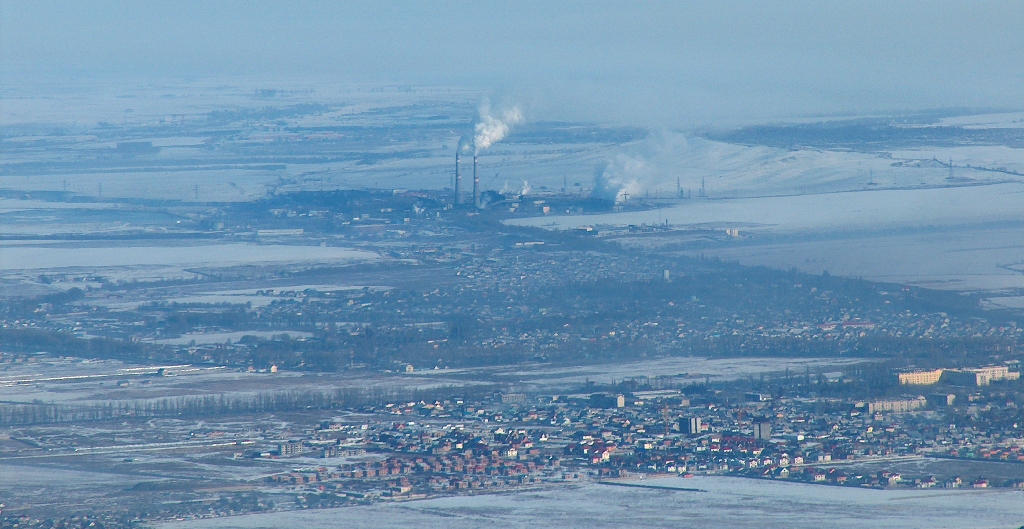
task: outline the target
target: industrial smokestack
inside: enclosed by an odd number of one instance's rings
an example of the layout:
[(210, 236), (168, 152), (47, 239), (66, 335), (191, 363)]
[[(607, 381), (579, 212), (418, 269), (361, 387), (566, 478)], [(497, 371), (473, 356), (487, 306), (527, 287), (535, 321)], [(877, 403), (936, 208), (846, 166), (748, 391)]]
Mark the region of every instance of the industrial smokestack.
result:
[(473, 159), (473, 202), (475, 207), (478, 208), (480, 207), (480, 199), (479, 178), (477, 172), (477, 156), (478, 155), (474, 154)]
[(457, 148), (455, 160), (455, 175), (454, 198), (454, 204), (457, 205), (461, 204), (461, 182), (460, 161), (460, 157), (459, 148)]
[(457, 206), (465, 203), (464, 196), (464, 189), (462, 181), (461, 164), (461, 155), (473, 152), (472, 137), (462, 136), (459, 140), (456, 152), (455, 196), (454, 205)]

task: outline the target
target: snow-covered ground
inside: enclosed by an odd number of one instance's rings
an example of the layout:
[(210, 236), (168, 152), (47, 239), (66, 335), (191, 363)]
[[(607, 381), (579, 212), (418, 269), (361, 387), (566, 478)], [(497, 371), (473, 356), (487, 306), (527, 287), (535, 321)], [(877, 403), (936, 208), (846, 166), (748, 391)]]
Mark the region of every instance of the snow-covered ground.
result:
[[(726, 527), (731, 528), (799, 527), (924, 529), (929, 528), (1007, 528), (1019, 526), (1024, 518), (1024, 491), (923, 490), (870, 490), (720, 477), (696, 477), (691, 479), (669, 478), (633, 482), (658, 488), (627, 487), (595, 484), (518, 493), (456, 497), (348, 508), (283, 512), (164, 523), (156, 526), (165, 529), (246, 529), (286, 527), (324, 528), (455, 527), (473, 528), (512, 527), (610, 528), (615, 527), (690, 528)], [(700, 492), (672, 489), (700, 489)]]
[[(303, 285), (274, 290), (275, 289), (255, 289), (219, 290), (176, 297), (170, 297), (165, 300), (170, 303), (237, 304), (249, 304), (254, 307), (268, 306), (275, 301), (290, 300), (301, 301), (303, 291), (309, 289), (321, 292), (333, 292), (366, 288), (377, 290), (386, 290), (388, 287), (372, 287), (341, 285), (319, 285)], [(135, 308), (140, 302), (121, 303), (118, 301), (113, 301), (105, 305), (111, 308)]]
[(206, 265), (227, 266), (261, 263), (298, 262), (328, 262), (378, 259), (378, 255), (371, 252), (346, 248), (313, 246), (263, 245), (243, 243), (228, 243), (190, 246), (151, 246), (55, 247), (44, 247), (36, 245), (5, 245), (1, 249), (4, 271), (23, 270), (58, 269), (72, 267), (97, 268), (143, 266), (151, 265), (189, 267)]
[[(86, 360), (36, 355), (33, 362), (8, 364), (0, 377), (0, 385), (8, 402), (24, 402), (87, 403), (162, 397), (224, 394), (234, 396), (285, 390), (294, 390), (331, 392), (345, 387), (423, 389), (450, 386), (469, 386), (513, 379), (519, 389), (563, 394), (583, 385), (586, 379), (603, 385), (631, 377), (682, 376), (683, 380), (703, 382), (706, 377), (716, 380), (734, 379), (763, 373), (804, 372), (808, 367), (816, 372), (841, 371), (844, 366), (864, 360), (809, 358), (800, 359), (772, 358), (712, 359), (689, 357), (672, 357), (575, 367), (554, 367), (549, 365), (456, 369), (419, 370), (411, 374), (401, 373), (362, 372), (317, 374), (306, 372), (251, 373), (220, 367), (178, 366), (131, 364), (112, 360)], [(298, 339), (306, 333), (283, 331), (269, 333), (247, 332), (180, 336), (175, 343), (202, 342), (206, 338), (222, 342), (228, 339), (236, 340), (247, 334), (264, 336), (282, 334)], [(132, 386), (119, 388), (113, 384), (122, 379), (131, 380)], [(153, 376), (161, 366), (174, 376)]]
[[(809, 237), (794, 241), (766, 241), (755, 238), (720, 247), (685, 251), (690, 255), (715, 256), (749, 265), (762, 265), (780, 269), (796, 269), (817, 274), (827, 271), (831, 274), (935, 288), (993, 292), (1024, 288), (1024, 226), (978, 226), (948, 229), (917, 230), (903, 233), (893, 232), (830, 237)], [(1009, 298), (996, 297), (990, 299), (995, 305), (1020, 306)]]
[[(679, 189), (696, 198), (703, 186), (706, 194), (714, 198), (814, 193), (941, 184), (949, 174), (948, 169), (928, 158), (924, 164), (915, 153), (904, 159), (894, 159), (885, 154), (855, 152), (844, 150), (800, 149), (792, 150), (773, 147), (738, 145), (663, 131), (642, 141), (622, 146), (599, 171), (598, 182), (609, 188), (599, 192), (605, 198), (623, 200), (644, 197), (673, 197)], [(962, 168), (960, 175), (966, 178), (990, 180), (996, 176)]]
[(968, 128), (1015, 128), (1024, 127), (1024, 112), (1008, 112), (1004, 113), (1000, 113), (969, 115), (941, 118), (939, 124), (945, 126), (958, 126)]
[(191, 245), (154, 244), (148, 245), (101, 245), (77, 246), (49, 244), (44, 246), (36, 241), (15, 241), (0, 244), (0, 279), (8, 282), (31, 281), (41, 272), (78, 274), (85, 273), (91, 276), (101, 276), (111, 281), (160, 280), (197, 277), (197, 273), (191, 269), (199, 267), (217, 268), (244, 265), (338, 264), (381, 259), (376, 253), (348, 248), (312, 246), (238, 243)]
[[(481, 94), (472, 90), (426, 87), (365, 87), (237, 79), (139, 87), (85, 86), (40, 92), (6, 87), (0, 120), (11, 128), (2, 140), (11, 167), (0, 181), (0, 189), (62, 191), (92, 196), (211, 201), (252, 199), (276, 190), (365, 187), (439, 189), (451, 185), (454, 149), (461, 135), (471, 129)], [(514, 128), (506, 141), (480, 153), (481, 180), (485, 188), (521, 187), (526, 180), (535, 188), (559, 189), (565, 184), (585, 191), (611, 183), (632, 195), (675, 196), (678, 188), (696, 195), (703, 184), (711, 197), (754, 196), (942, 184), (950, 172), (942, 164), (953, 158), (956, 178), (985, 181), (1020, 177), (965, 167), (1024, 169), (1024, 149), (981, 146), (877, 152), (781, 148), (729, 144), (675, 132), (654, 132), (642, 141), (522, 142)], [(947, 117), (940, 125), (1013, 128), (1021, 126), (1021, 113)], [(119, 141), (151, 142), (160, 152), (126, 158), (115, 149)], [(349, 131), (361, 127), (382, 136), (364, 140)], [(71, 164), (58, 169), (38, 168), (32, 164), (55, 162)], [(526, 115), (529, 123), (543, 122), (546, 116)], [(322, 146), (323, 159), (308, 156)], [(225, 137), (224, 126), (235, 131)]]
[(586, 225), (598, 226), (655, 225), (666, 222), (675, 227), (739, 227), (747, 229), (767, 229), (775, 233), (824, 233), (841, 231), (886, 230), (927, 226), (953, 226), (1024, 219), (1024, 185), (1016, 183), (1005, 184), (913, 189), (891, 189), (798, 195), (711, 200), (682, 200), (670, 207), (649, 210), (587, 215), (538, 217), (510, 220), (508, 224), (561, 229), (571, 229)]
[(653, 210), (586, 215), (538, 217), (512, 220), (508, 223), (554, 229), (571, 229), (586, 225), (600, 227), (667, 223), (676, 228), (739, 228), (741, 238), (716, 244), (673, 247), (670, 240), (654, 238), (647, 242), (691, 255), (716, 256), (746, 264), (833, 274), (940, 288), (994, 292), (1024, 288), (1024, 244), (1019, 243), (1024, 237), (1024, 183), (905, 189), (885, 189), (785, 196), (680, 201), (669, 207)]
[(227, 341), (237, 341), (245, 336), (253, 336), (261, 338), (268, 339), (284, 334), (293, 339), (312, 337), (312, 333), (297, 331), (237, 331), (235, 332), (199, 333), (188, 333), (176, 338), (149, 340), (153, 343), (175, 345), (186, 345), (194, 341), (197, 344), (202, 344), (223, 343)]
[(840, 370), (849, 364), (862, 363), (864, 359), (798, 358), (769, 358), (751, 357), (728, 359), (711, 359), (696, 357), (677, 357), (673, 356), (633, 361), (562, 367), (545, 364), (489, 368), (442, 369), (417, 371), (408, 377), (414, 379), (425, 379), (455, 377), (462, 379), (488, 379), (513, 380), (521, 390), (558, 393), (581, 387), (588, 381), (598, 384), (613, 384), (629, 378), (668, 376), (691, 382), (702, 382), (707, 378), (714, 380), (732, 380), (760, 374), (777, 373), (788, 370), (801, 373), (808, 369), (818, 372), (824, 369)]
[[(549, 133), (554, 130), (602, 130), (585, 124), (544, 124), (544, 116), (526, 115), (527, 125), (480, 154), (479, 167), (483, 189), (568, 189), (627, 201), (638, 197), (667, 198), (683, 193), (695, 197), (658, 210), (579, 216), (554, 216), (515, 220), (519, 224), (565, 230), (585, 225), (671, 224), (678, 227), (740, 228), (740, 233), (788, 237), (784, 243), (762, 238), (738, 244), (699, 248), (699, 252), (745, 262), (962, 289), (999, 290), (1021, 286), (1011, 265), (1024, 261), (1024, 253), (1011, 242), (1021, 235), (1006, 226), (1024, 218), (1024, 149), (1001, 145), (887, 148), (872, 143), (870, 152), (731, 144), (677, 132), (626, 133), (598, 140)], [(344, 188), (439, 189), (451, 186), (455, 146), (472, 124), (481, 93), (450, 88), (339, 86), (281, 80), (223, 79), (138, 87), (83, 85), (42, 91), (3, 87), (0, 120), (8, 126), (2, 139), (6, 163), (0, 191), (67, 191), (74, 195), (177, 200), (191, 202), (250, 200), (277, 192)], [(36, 197), (24, 200), (0, 199), (0, 235), (24, 237), (159, 230), (170, 217), (135, 226), (117, 218), (118, 204), (46, 202)], [(0, 247), (0, 273), (71, 263), (103, 266), (88, 250), (28, 249), (26, 245)], [(165, 266), (146, 269), (139, 259), (114, 249), (103, 262), (137, 263), (129, 276), (108, 271), (114, 278), (190, 277), (181, 267), (198, 265), (192, 255), (179, 265), (179, 258), (158, 247), (150, 255)], [(928, 125), (1011, 130), (1024, 126), (1024, 112), (947, 117)], [(243, 251), (207, 252), (206, 262), (282, 262), (265, 246), (262, 258)], [(160, 150), (144, 154), (117, 153), (119, 141), (150, 142)], [(697, 199), (702, 188), (710, 199)]]
[[(943, 147), (921, 147), (913, 149), (892, 150), (891, 154), (894, 159), (917, 160), (936, 160), (948, 164), (951, 160), (954, 167), (953, 177), (1000, 178), (1008, 175), (993, 171), (1011, 171), (1024, 174), (1024, 149), (996, 145), (986, 146), (979, 146)], [(980, 171), (977, 169), (988, 169), (992, 171)], [(1016, 179), (1020, 176), (1010, 175)], [(948, 167), (945, 173), (948, 177)]]

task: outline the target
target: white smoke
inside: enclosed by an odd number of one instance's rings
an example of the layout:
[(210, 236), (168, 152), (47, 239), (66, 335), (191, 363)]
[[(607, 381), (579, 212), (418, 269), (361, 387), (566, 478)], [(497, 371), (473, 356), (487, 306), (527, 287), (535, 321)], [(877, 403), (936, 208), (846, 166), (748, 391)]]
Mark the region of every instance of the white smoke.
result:
[(688, 148), (688, 143), (682, 134), (665, 131), (659, 134), (653, 134), (647, 139), (632, 146), (629, 152), (619, 153), (597, 168), (591, 195), (595, 199), (617, 203), (625, 202), (629, 197), (639, 197), (647, 193), (675, 188), (676, 178), (680, 173), (679, 158)]
[(499, 193), (499, 194), (504, 195), (516, 195), (525, 196), (531, 192), (532, 188), (528, 182), (524, 180), (522, 186), (518, 188), (510, 186), (509, 181), (505, 181), (503, 186)]
[(504, 138), (513, 126), (521, 123), (525, 120), (519, 107), (512, 107), (501, 112), (496, 116), (491, 113), (490, 101), (485, 98), (481, 103), (479, 109), (480, 120), (475, 126), (475, 133), (473, 143), (476, 154)]
[(618, 204), (626, 201), (629, 196), (637, 196), (642, 187), (641, 182), (650, 172), (650, 165), (642, 158), (619, 153), (614, 159), (607, 162), (596, 171), (594, 186), (591, 196), (595, 199), (612, 202)]

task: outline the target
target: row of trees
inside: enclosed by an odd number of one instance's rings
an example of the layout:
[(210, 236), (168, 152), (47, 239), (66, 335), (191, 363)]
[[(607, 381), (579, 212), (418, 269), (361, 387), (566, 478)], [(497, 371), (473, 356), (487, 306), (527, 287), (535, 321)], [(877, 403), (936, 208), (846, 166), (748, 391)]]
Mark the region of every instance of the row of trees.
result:
[(97, 421), (116, 419), (170, 417), (194, 418), (240, 414), (252, 414), (317, 409), (357, 408), (396, 402), (426, 401), (431, 402), (450, 399), (454, 397), (477, 399), (494, 393), (498, 387), (481, 385), (464, 387), (448, 386), (424, 389), (398, 387), (346, 388), (329, 391), (304, 390), (239, 394), (189, 395), (162, 398), (98, 402), (89, 404), (27, 403), (0, 403), (0, 426), (17, 426)]

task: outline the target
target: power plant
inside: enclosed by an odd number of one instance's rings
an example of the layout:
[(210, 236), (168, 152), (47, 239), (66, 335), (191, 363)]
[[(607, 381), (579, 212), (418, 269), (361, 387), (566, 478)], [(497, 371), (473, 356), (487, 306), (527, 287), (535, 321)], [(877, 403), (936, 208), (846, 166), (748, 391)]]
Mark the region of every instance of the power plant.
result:
[(473, 151), (473, 186), (472, 193), (473, 207), (479, 210), (482, 206), (480, 181), (478, 173), (478, 155), (480, 151), (486, 149), (506, 136), (513, 125), (522, 123), (523, 117), (518, 107), (509, 108), (496, 116), (491, 113), (489, 101), (485, 99), (480, 106), (480, 121), (474, 125), (474, 134), (471, 142), (467, 142), (465, 136), (460, 140), (456, 151), (455, 174), (455, 187), (454, 206), (463, 205), (460, 163), (461, 150), (471, 146)]

